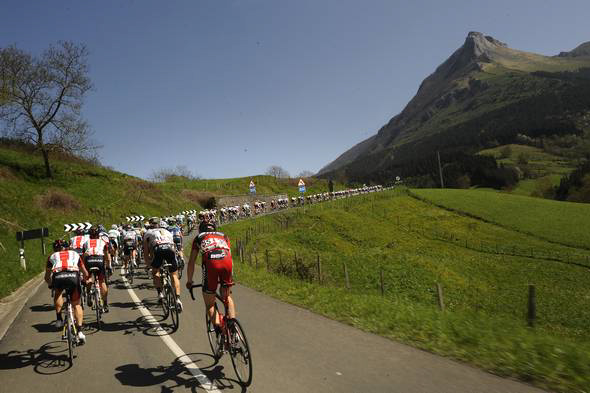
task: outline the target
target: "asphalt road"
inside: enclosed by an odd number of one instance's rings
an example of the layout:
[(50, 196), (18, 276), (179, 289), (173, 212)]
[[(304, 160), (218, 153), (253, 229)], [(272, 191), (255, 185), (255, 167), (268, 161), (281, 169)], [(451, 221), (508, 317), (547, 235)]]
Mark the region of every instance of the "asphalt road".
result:
[(136, 391), (165, 392), (193, 391), (312, 392), (539, 392), (528, 385), (494, 376), (471, 367), (366, 333), (291, 305), (283, 303), (239, 285), (234, 290), (239, 318), (249, 339), (253, 358), (253, 384), (246, 389), (237, 382), (229, 357), (225, 355), (217, 364), (211, 354), (204, 327), (204, 307), (200, 298), (193, 303), (185, 289), (182, 298), (186, 310), (181, 315), (181, 329), (170, 333), (170, 320), (163, 320), (150, 279), (142, 272), (131, 288), (139, 303), (134, 298), (118, 271), (113, 275), (109, 300), (111, 312), (104, 315), (104, 330), (96, 331), (92, 313), (85, 315), (86, 345), (76, 348), (76, 357), (72, 367), (67, 360), (67, 346), (54, 326), (55, 317), (49, 291), (44, 285), (30, 298), (0, 343), (0, 392), (34, 392), (42, 389), (44, 393), (80, 391), (87, 392), (132, 392)]

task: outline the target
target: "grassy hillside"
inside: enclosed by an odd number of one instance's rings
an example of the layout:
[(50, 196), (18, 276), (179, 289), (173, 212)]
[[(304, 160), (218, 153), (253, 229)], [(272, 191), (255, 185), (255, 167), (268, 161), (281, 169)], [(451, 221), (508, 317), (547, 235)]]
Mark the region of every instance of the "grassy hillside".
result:
[(509, 196), (494, 192), (463, 190), (417, 189), (412, 191), (416, 195), (441, 206), (474, 216), (499, 225), (506, 228), (528, 234), (548, 241), (586, 250), (590, 249), (590, 204), (552, 201), (515, 195)]
[(551, 197), (550, 193), (552, 192), (553, 188), (558, 186), (562, 177), (567, 174), (571, 173), (576, 166), (576, 160), (556, 154), (550, 154), (542, 149), (530, 146), (514, 144), (509, 144), (480, 151), (478, 154), (491, 156), (495, 158), (499, 164), (518, 168), (523, 177), (515, 187), (508, 192), (524, 196)]
[[(407, 342), (432, 351), (468, 361), (500, 374), (514, 376), (562, 391), (581, 391), (590, 388), (589, 352), (587, 327), (590, 322), (590, 277), (586, 263), (590, 252), (549, 242), (536, 235), (527, 235), (526, 220), (522, 227), (501, 226), (441, 208), (399, 192), (390, 191), (300, 209), (277, 216), (230, 224), (223, 229), (233, 240), (235, 261), (240, 261), (238, 244), (246, 244), (241, 262), (236, 262), (236, 274), (239, 281), (275, 296), (366, 330)], [(527, 293), (529, 284), (536, 285), (538, 318), (534, 329), (526, 328)], [(587, 234), (587, 224), (567, 227), (550, 216), (545, 220), (580, 242)], [(509, 200), (521, 200), (517, 196), (471, 191), (473, 195), (481, 197), (483, 207), (491, 204), (487, 194)], [(581, 214), (576, 204), (562, 204), (560, 216), (575, 218)], [(443, 288), (446, 312), (437, 311), (436, 282)], [(507, 203), (505, 209), (511, 209), (512, 216), (519, 216), (523, 204)], [(553, 241), (563, 240), (563, 236), (552, 231), (542, 234)], [(321, 262), (321, 285), (317, 265), (318, 257)], [(559, 205), (545, 206), (547, 214)], [(345, 264), (350, 288), (346, 289)], [(525, 198), (534, 202), (548, 202), (540, 199)]]
[(196, 204), (182, 195), (172, 192), (161, 186), (150, 183), (134, 177), (76, 160), (53, 160), (52, 165), (55, 176), (50, 180), (43, 178), (43, 164), (40, 156), (28, 153), (24, 151), (0, 147), (0, 181), (2, 185), (0, 196), (0, 259), (5, 266), (0, 272), (0, 297), (5, 296), (28, 279), (43, 270), (44, 258), (41, 253), (40, 240), (30, 240), (25, 242), (26, 257), (28, 268), (27, 272), (22, 272), (18, 262), (18, 245), (15, 238), (16, 231), (45, 227), (49, 228), (50, 238), (47, 242), (47, 251), (51, 251), (50, 241), (67, 234), (63, 231), (63, 224), (86, 221), (97, 223), (110, 224), (123, 221), (125, 215), (138, 214), (147, 216), (198, 208)]

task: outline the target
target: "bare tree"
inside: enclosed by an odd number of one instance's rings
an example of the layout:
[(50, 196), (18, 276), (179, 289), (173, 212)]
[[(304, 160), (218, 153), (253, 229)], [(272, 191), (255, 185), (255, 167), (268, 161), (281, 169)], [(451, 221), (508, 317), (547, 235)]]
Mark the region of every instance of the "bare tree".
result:
[(314, 174), (314, 173), (308, 170), (304, 170), (300, 172), (298, 176), (300, 178), (308, 178), (313, 176)]
[(183, 165), (179, 165), (174, 168), (161, 168), (153, 171), (149, 178), (152, 182), (163, 182), (177, 180), (179, 179), (184, 180), (193, 180), (202, 178), (199, 175), (195, 174), (189, 169)]
[(84, 95), (93, 87), (88, 75), (88, 67), (87, 63), (88, 51), (84, 45), (70, 42), (59, 42), (57, 46), (51, 46), (39, 57), (34, 57), (15, 46), (0, 49), (0, 120), (6, 124), (10, 133), (17, 139), (33, 144), (43, 155), (47, 177), (52, 177), (48, 154), (53, 151), (64, 151), (71, 154), (82, 155), (94, 153), (97, 147), (90, 142), (91, 132), (88, 123), (80, 116)]
[(289, 178), (290, 174), (283, 168), (279, 166), (275, 165), (271, 166), (267, 169), (266, 174), (275, 177), (275, 179), (284, 178)]

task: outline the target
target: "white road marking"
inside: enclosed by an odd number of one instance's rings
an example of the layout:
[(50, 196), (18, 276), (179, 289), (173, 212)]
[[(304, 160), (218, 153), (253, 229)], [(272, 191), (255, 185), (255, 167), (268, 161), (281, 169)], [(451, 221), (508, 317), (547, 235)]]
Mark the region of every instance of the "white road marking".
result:
[(217, 393), (221, 393), (217, 388), (192, 361), (170, 336), (161, 326), (147, 308), (142, 303), (129, 284), (129, 283), (123, 273), (123, 268), (121, 268), (121, 275), (132, 301), (136, 304), (148, 323), (154, 326), (157, 334), (185, 367), (195, 378), (204, 389), (210, 392)]

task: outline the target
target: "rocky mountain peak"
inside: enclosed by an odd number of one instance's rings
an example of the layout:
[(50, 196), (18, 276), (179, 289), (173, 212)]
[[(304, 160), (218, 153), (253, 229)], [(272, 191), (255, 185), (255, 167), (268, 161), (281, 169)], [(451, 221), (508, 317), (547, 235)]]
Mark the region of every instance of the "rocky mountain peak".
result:
[(463, 49), (468, 51), (474, 58), (478, 58), (483, 55), (488, 55), (496, 51), (500, 48), (505, 48), (508, 46), (506, 44), (490, 36), (487, 36), (479, 32), (469, 32), (464, 44)]

